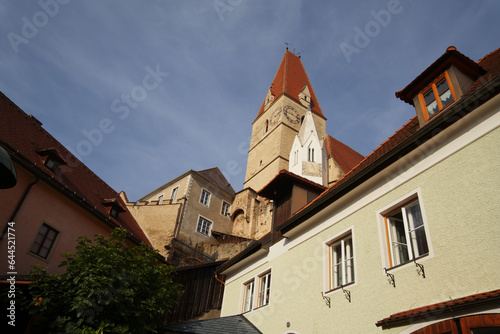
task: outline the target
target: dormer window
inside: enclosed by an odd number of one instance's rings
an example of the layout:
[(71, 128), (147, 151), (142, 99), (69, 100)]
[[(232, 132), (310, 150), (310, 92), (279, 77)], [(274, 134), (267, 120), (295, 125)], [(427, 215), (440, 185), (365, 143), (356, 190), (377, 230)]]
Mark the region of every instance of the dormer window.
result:
[(456, 99), (456, 95), (451, 84), (451, 81), (449, 77), (448, 72), (446, 72), (419, 94), (419, 99), (421, 104), (425, 119), (427, 120), (433, 116), (447, 106)]
[(48, 148), (50, 149), (38, 150), (37, 152), (42, 158), (43, 163), (46, 167), (52, 171), (55, 171), (58, 166), (65, 165), (66, 161), (62, 158), (61, 154), (54, 148)]
[(102, 203), (104, 206), (109, 208), (109, 216), (116, 219), (118, 216), (120, 212), (124, 212), (126, 211), (121, 205), (116, 198), (112, 198), (114, 199), (105, 199)]
[(439, 58), (426, 69), (408, 85), (403, 89), (396, 92), (396, 96), (405, 102), (415, 107), (420, 127), (425, 126), (427, 122), (433, 119), (436, 114), (449, 107), (462, 98), (471, 88), (478, 78), (486, 73), (484, 69), (477, 63), (457, 51), (455, 47), (450, 46), (443, 55)]
[(52, 170), (56, 170), (54, 169), (62, 164), (58, 162), (49, 158), (47, 158), (45, 162), (45, 166), (50, 169)]
[(269, 88), (268, 92), (267, 92), (264, 104), (265, 106), (266, 111), (271, 105), (274, 100), (274, 96), (271, 92), (271, 88)]
[(311, 99), (311, 95), (307, 86), (306, 84), (299, 94), (299, 99), (302, 105), (307, 106), (305, 107), (310, 107)]

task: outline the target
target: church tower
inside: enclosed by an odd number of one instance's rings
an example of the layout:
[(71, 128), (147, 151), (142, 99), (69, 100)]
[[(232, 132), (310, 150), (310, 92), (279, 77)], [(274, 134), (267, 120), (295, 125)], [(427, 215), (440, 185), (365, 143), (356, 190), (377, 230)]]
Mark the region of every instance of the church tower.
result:
[(253, 124), (244, 188), (251, 188), (258, 192), (283, 169), (289, 170), (289, 155), (296, 136), (306, 115), (306, 111), (310, 108), (313, 121), (320, 139), (326, 137), (326, 118), (323, 114), (300, 58), (287, 49), (263, 103)]
[(232, 235), (253, 239), (259, 239), (271, 231), (275, 204), (270, 199), (260, 196), (258, 192), (276, 177), (281, 170), (287, 170), (298, 176), (326, 186), (331, 185), (362, 160), (363, 156), (353, 150), (346, 145), (326, 134), (326, 119), (320, 107), (313, 89), (300, 58), (287, 49), (265, 98), (253, 123), (251, 140), (248, 157), (244, 188), (236, 194), (232, 204), (230, 216), (233, 222)]

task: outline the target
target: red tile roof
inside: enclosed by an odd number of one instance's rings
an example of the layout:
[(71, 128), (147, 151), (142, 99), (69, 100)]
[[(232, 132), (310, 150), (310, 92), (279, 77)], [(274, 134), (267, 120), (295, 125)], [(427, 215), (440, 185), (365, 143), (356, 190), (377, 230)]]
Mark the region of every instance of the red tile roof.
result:
[[(14, 161), (39, 176), (50, 185), (82, 207), (97, 218), (111, 226), (117, 227), (122, 226), (130, 233), (129, 238), (137, 242), (143, 241), (150, 244), (146, 236), (129, 211), (125, 210), (115, 218), (110, 217), (109, 212), (110, 201), (115, 203), (121, 208), (127, 207), (116, 191), (114, 190), (67, 150), (64, 146), (47, 132), (36, 118), (25, 113), (0, 91), (0, 143), (9, 153)], [(63, 164), (57, 168), (55, 172), (45, 166), (43, 158), (49, 153), (58, 156)]]
[(487, 72), (480, 77), (479, 77), (467, 93), (468, 94), (475, 92), (480, 86), (489, 81), (496, 76), (500, 75), (500, 48), (496, 50), (485, 56), (478, 61), (478, 65), (479, 65)]
[(364, 156), (354, 150), (345, 144), (332, 137), (328, 134), (325, 143), (327, 156), (333, 158), (338, 165), (344, 173), (348, 172), (357, 165), (364, 159)]
[[(275, 101), (276, 101), (279, 96), (284, 95), (300, 103), (298, 95), (307, 84), (311, 97), (311, 110), (316, 114), (326, 119), (322, 112), (315, 94), (306, 72), (300, 58), (291, 52), (286, 50), (280, 65), (272, 83), (270, 89)], [(257, 118), (265, 112), (265, 101), (264, 101), (258, 113)]]
[(423, 316), (427, 316), (430, 314), (435, 314), (449, 311), (450, 312), (459, 309), (474, 306), (481, 303), (492, 302), (500, 303), (500, 290), (494, 290), (488, 292), (480, 293), (460, 298), (450, 300), (412, 309), (394, 314), (377, 322), (376, 325), (387, 327), (398, 322), (406, 321), (412, 319)]

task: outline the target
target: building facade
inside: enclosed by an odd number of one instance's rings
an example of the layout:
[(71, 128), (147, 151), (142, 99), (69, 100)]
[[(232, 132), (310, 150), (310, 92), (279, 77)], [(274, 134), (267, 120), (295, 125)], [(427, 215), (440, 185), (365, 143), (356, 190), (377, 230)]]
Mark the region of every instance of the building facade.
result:
[(122, 194), (127, 203), (127, 207), (149, 237), (153, 245), (166, 258), (169, 263), (181, 266), (210, 262), (220, 259), (226, 259), (231, 257), (248, 245), (249, 240), (244, 237), (239, 237), (233, 233), (233, 221), (230, 214), (235, 192), (218, 168), (212, 168), (207, 170), (197, 171), (191, 170), (170, 181), (134, 202), (130, 202), (126, 199), (126, 195)]
[[(415, 107), (416, 116), (325, 191), (278, 223), (274, 219), (271, 233), (280, 238), (265, 237), (252, 243), (246, 250), (219, 267), (218, 273), (227, 276), (221, 316), (243, 315), (264, 333), (472, 333), (492, 333), (500, 331), (500, 268), (497, 257), (500, 250), (498, 239), (500, 232), (498, 204), (500, 200), (500, 160), (497, 147), (500, 140), (500, 48), (475, 63), (451, 46), (446, 52), (405, 88), (396, 93), (397, 97)], [(274, 196), (277, 179), (259, 192), (278, 204), (277, 211), (293, 202), (293, 193), (289, 199)]]

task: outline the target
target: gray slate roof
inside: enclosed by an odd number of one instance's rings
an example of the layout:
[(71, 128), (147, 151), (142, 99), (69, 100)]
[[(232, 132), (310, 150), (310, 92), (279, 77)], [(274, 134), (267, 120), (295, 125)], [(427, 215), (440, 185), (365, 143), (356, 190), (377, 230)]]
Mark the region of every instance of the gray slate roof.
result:
[(177, 333), (202, 334), (232, 334), (236, 333), (241, 334), (263, 334), (251, 322), (242, 315), (234, 315), (236, 316), (231, 316), (205, 320), (168, 325), (162, 327), (158, 329), (158, 332), (162, 334)]

